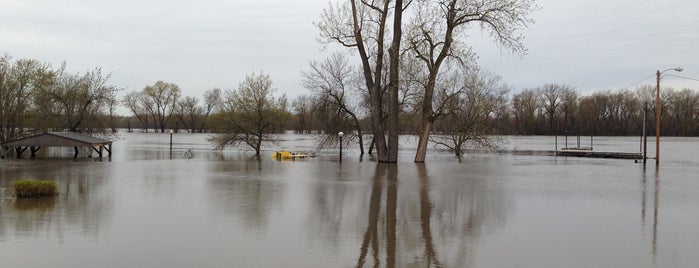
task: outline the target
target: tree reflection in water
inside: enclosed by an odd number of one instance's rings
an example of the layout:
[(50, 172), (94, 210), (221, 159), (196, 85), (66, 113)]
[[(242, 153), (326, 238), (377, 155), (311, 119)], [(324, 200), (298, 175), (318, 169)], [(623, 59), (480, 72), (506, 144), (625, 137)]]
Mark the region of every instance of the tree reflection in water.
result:
[[(397, 207), (395, 203), (397, 199), (395, 191), (397, 190), (396, 181), (396, 165), (382, 163), (378, 163), (374, 174), (370, 200), (367, 228), (363, 237), (363, 242), (360, 251), (360, 255), (357, 262), (357, 267), (363, 267), (371, 244), (373, 262), (375, 267), (380, 264), (379, 253), (379, 223), (381, 203), (383, 188), (383, 184), (384, 180), (393, 185), (386, 190), (393, 191), (392, 198), (387, 198), (387, 210), (392, 207), (393, 211), (387, 211), (387, 216), (392, 215), (391, 219), (386, 222), (387, 227), (386, 229), (389, 233), (386, 244), (391, 246), (387, 246), (387, 266), (390, 264), (395, 264), (395, 216)], [(393, 230), (392, 236), (389, 230)], [(392, 172), (386, 172), (389, 170), (393, 170)], [(389, 173), (386, 179), (386, 173)], [(390, 175), (394, 175), (392, 179)], [(393, 204), (389, 204), (392, 200)], [(389, 227), (390, 224), (394, 225)]]
[(403, 168), (399, 177), (397, 164), (377, 164), (373, 178), (369, 200), (366, 227), (363, 233), (356, 267), (377, 266), (394, 267), (467, 267), (472, 265), (472, 249), (485, 227), (498, 228), (503, 226), (508, 207), (505, 194), (500, 187), (490, 187), (485, 178), (471, 177), (463, 177), (453, 180), (441, 176), (431, 177), (426, 164), (415, 164), (415, 172), (407, 168)]
[(443, 265), (439, 262), (433, 241), (431, 223), (432, 209), (433, 205), (430, 199), (429, 193), (430, 185), (429, 179), (427, 173), (427, 169), (424, 163), (417, 163), (418, 171), (418, 175), (420, 182), (420, 209), (422, 232), (423, 238), (425, 245), (425, 258), (428, 267), (434, 266), (435, 267), (442, 267)]

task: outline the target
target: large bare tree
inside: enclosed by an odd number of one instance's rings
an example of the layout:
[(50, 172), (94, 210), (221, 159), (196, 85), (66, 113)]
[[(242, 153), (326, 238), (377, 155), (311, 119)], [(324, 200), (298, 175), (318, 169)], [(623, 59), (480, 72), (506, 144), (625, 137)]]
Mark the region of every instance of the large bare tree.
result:
[[(361, 62), (363, 78), (369, 94), (371, 121), (371, 126), (377, 151), (378, 162), (396, 162), (398, 149), (398, 98), (400, 45), (402, 33), (402, 14), (405, 7), (402, 0), (393, 1), (389, 0), (377, 0), (363, 1), (351, 0), (344, 4), (332, 4), (322, 12), (320, 21), (316, 25), (320, 31), (321, 41), (327, 44), (333, 42), (349, 48), (355, 49)], [(388, 33), (392, 30), (393, 34), (389, 48), (388, 44)], [(385, 79), (388, 69), (388, 80)]]
[(461, 39), (466, 39), (467, 31), (472, 24), (480, 25), (483, 29), (489, 31), (495, 42), (501, 47), (509, 50), (516, 54), (522, 54), (526, 51), (522, 43), (523, 36), (519, 32), (533, 22), (528, 16), (536, 7), (533, 0), (447, 0), (443, 1), (419, 1), (410, 27), (408, 41), (412, 53), (423, 62), (427, 73), (425, 79), (422, 105), (421, 128), (415, 162), (424, 162), (431, 128), (439, 115), (434, 109), (435, 88), (443, 65), (448, 61), (455, 61), (465, 66), (471, 63), (469, 48)]

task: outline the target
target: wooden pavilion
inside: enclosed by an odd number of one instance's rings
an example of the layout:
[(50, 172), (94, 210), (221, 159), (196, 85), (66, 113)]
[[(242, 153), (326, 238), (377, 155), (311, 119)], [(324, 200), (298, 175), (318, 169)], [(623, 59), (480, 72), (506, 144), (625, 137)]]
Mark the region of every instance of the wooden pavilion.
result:
[(5, 155), (11, 148), (15, 149), (17, 159), (21, 158), (23, 153), (28, 149), (30, 150), (32, 159), (36, 156), (36, 152), (43, 147), (73, 147), (75, 152), (74, 158), (77, 158), (79, 154), (79, 147), (87, 147), (91, 148), (88, 157), (91, 157), (93, 150), (98, 153), (98, 157), (102, 158), (105, 149), (110, 157), (112, 141), (102, 139), (71, 132), (48, 132), (41, 134), (6, 142), (1, 145), (6, 152)]

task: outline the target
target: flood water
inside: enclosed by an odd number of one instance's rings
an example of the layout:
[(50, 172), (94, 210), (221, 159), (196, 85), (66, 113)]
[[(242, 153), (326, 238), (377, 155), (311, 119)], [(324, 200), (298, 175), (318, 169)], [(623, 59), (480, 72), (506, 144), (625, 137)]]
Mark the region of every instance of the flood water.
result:
[[(114, 144), (111, 159), (72, 159), (72, 148), (41, 151), (38, 159), (0, 159), (0, 267), (559, 267), (699, 267), (699, 161), (699, 138), (663, 138), (660, 168), (651, 160), (646, 167), (631, 160), (572, 158), (538, 155), (471, 153), (459, 160), (443, 151), (431, 151), (426, 164), (412, 164), (414, 140), (406, 139), (398, 164), (378, 164), (369, 157), (359, 158), (356, 148), (346, 149), (341, 163), (336, 148), (321, 151), (317, 158), (292, 161), (273, 161), (271, 146), (257, 162), (250, 153), (237, 150), (215, 151), (206, 140), (207, 134), (174, 134), (173, 153), (169, 154), (169, 134), (122, 134)], [(56, 180), (60, 193), (56, 198), (36, 200), (14, 199), (7, 188), (12, 181), (29, 178)], [(503, 148), (515, 150), (554, 150), (553, 137), (505, 137)], [(616, 138), (594, 137), (595, 150), (639, 152), (638, 137)], [(274, 148), (313, 151), (313, 136), (288, 135)], [(190, 149), (195, 153), (192, 159), (183, 159), (183, 153)]]

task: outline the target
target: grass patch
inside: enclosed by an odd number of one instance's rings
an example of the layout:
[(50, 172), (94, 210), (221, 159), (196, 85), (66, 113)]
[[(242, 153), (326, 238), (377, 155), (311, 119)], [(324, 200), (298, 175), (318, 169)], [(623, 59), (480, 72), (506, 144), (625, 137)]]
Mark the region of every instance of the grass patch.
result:
[(14, 189), (17, 198), (36, 198), (53, 196), (58, 195), (57, 185), (54, 181), (42, 180), (21, 180), (13, 182), (10, 186)]

